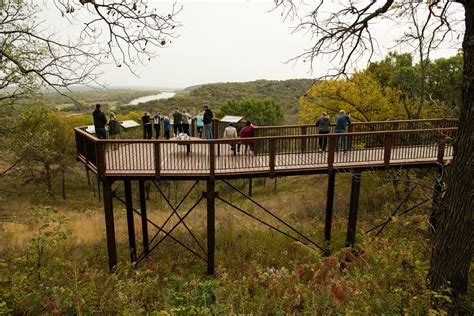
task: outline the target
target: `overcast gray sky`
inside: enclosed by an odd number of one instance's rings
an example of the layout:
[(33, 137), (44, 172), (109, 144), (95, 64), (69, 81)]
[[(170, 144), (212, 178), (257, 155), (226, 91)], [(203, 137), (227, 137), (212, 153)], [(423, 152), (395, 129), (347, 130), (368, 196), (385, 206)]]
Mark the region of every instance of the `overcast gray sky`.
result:
[[(296, 78), (315, 78), (326, 73), (331, 66), (327, 60), (317, 60), (313, 65), (313, 72), (310, 74), (310, 66), (302, 61), (286, 63), (290, 59), (301, 53), (311, 45), (311, 38), (306, 34), (291, 34), (295, 21), (283, 21), (280, 11), (269, 12), (274, 8), (273, 0), (179, 0), (178, 3), (184, 7), (177, 19), (183, 26), (178, 30), (179, 35), (169, 47), (158, 50), (159, 57), (154, 59), (146, 66), (136, 66), (135, 71), (140, 77), (135, 77), (124, 67), (106, 66), (101, 81), (112, 86), (147, 86), (181, 88), (192, 85), (215, 82), (251, 81), (259, 79), (278, 80)], [(392, 39), (401, 30), (388, 23), (376, 25), (373, 33), (378, 37), (380, 49), (378, 59), (382, 59), (388, 48), (393, 45)], [(457, 44), (447, 43), (448, 49), (437, 50), (434, 57), (454, 55), (458, 48)], [(150, 4), (168, 12), (173, 2), (168, 1), (150, 0)], [(57, 19), (58, 13), (53, 6), (48, 9), (56, 15), (51, 21)], [(361, 62), (357, 67), (364, 68), (365, 64)]]
[[(159, 51), (159, 57), (153, 60), (148, 66), (135, 68), (140, 78), (133, 77), (123, 68), (108, 67), (108, 73), (102, 78), (112, 85), (143, 85), (181, 87), (212, 82), (247, 81), (259, 79), (273, 79), (306, 78), (311, 77), (308, 65), (304, 63), (285, 63), (286, 61), (300, 53), (309, 41), (301, 35), (291, 34), (290, 23), (284, 23), (278, 12), (269, 12), (273, 7), (273, 1), (236, 0), (232, 1), (196, 1), (186, 0), (178, 2), (183, 5), (183, 10), (176, 18), (184, 25), (178, 30), (179, 35), (170, 46)], [(166, 4), (160, 3), (159, 7), (171, 7), (171, 2)]]

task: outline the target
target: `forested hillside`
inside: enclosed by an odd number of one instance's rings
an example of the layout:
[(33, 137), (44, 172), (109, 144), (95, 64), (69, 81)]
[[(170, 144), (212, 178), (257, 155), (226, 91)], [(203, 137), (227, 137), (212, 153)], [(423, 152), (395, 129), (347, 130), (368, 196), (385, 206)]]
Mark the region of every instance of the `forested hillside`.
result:
[(208, 104), (214, 109), (219, 109), (226, 101), (233, 100), (240, 100), (248, 98), (255, 99), (270, 99), (276, 102), (280, 106), (283, 111), (285, 122), (297, 122), (298, 102), (299, 98), (305, 94), (310, 88), (313, 82), (311, 79), (294, 79), (290, 80), (279, 81), (267, 80), (259, 80), (250, 82), (236, 83), (218, 83), (202, 85), (187, 88), (172, 98), (163, 100), (151, 101), (145, 104), (124, 107), (121, 111), (146, 110), (151, 112), (158, 111), (170, 112), (175, 107), (186, 108), (192, 112), (201, 111), (204, 104)]

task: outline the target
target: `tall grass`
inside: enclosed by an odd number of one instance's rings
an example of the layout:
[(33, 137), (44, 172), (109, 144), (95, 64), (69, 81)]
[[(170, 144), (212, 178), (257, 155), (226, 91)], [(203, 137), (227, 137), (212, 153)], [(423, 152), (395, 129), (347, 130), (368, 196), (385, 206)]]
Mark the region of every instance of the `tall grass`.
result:
[[(93, 196), (83, 177), (76, 175), (77, 185), (71, 199), (53, 208), (45, 207), (49, 199), (40, 195), (32, 188), (25, 188), (30, 194), (19, 200), (11, 197), (7, 204), (13, 214), (18, 211), (22, 216), (11, 217), (16, 222), (4, 221), (0, 227), (0, 314), (151, 314), (304, 314), (416, 314), (438, 313), (429, 309), (430, 293), (426, 290), (425, 279), (429, 263), (430, 247), (426, 232), (427, 208), (396, 219), (378, 237), (361, 233), (383, 219), (396, 203), (389, 190), (374, 179), (363, 182), (357, 245), (355, 250), (344, 248), (350, 177), (343, 175), (337, 178), (336, 208), (333, 229), (333, 254), (325, 257), (317, 250), (292, 240), (219, 203), (216, 209), (216, 274), (214, 278), (205, 275), (206, 264), (169, 239), (164, 242), (137, 267), (130, 265), (124, 206), (115, 201), (114, 206), (119, 264), (115, 273), (108, 273), (103, 213), (101, 204)], [(326, 181), (323, 175), (278, 179), (276, 192), (272, 181), (254, 181), (254, 198), (281, 217), (321, 244), (323, 231)], [(204, 202), (185, 220), (202, 244), (206, 244), (206, 212)], [(155, 190), (151, 190), (148, 211), (151, 220), (161, 224), (171, 211)], [(218, 185), (219, 194), (248, 211), (275, 224), (279, 224), (224, 186)], [(198, 247), (181, 226), (172, 235), (198, 251)], [(201, 184), (180, 211), (181, 215), (191, 205), (205, 187)], [(135, 217), (137, 243), (140, 251), (141, 222)], [(178, 201), (189, 184), (181, 182), (176, 193)], [(174, 203), (174, 185), (171, 183), (170, 198)], [(234, 184), (244, 189), (243, 180), (235, 180)], [(117, 183), (114, 188), (120, 196), (123, 190)], [(134, 196), (134, 204), (138, 206), (138, 197)], [(168, 187), (163, 183), (164, 192), (168, 193)], [(176, 217), (167, 227), (176, 222)]]

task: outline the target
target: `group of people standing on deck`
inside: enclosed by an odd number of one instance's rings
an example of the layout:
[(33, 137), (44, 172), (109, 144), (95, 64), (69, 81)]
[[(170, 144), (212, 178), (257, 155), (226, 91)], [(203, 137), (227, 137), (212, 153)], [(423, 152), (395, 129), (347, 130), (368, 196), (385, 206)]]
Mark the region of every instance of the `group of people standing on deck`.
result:
[[(159, 140), (162, 130), (164, 139), (170, 139), (171, 136), (176, 137), (182, 133), (190, 136), (190, 126), (193, 119), (196, 120), (197, 131), (199, 139), (203, 137), (203, 131), (206, 139), (213, 139), (212, 126), (213, 113), (210, 108), (206, 105), (203, 113), (199, 113), (194, 117), (184, 109), (180, 111), (178, 107), (170, 116), (163, 116), (160, 112), (156, 112), (152, 117), (149, 112), (145, 112), (141, 118), (143, 129), (143, 139), (151, 139), (155, 130), (155, 138)], [(107, 126), (110, 139), (115, 139), (121, 130), (120, 122), (117, 119), (116, 115), (111, 111), (108, 122), (104, 112), (102, 112), (100, 104), (96, 104), (96, 109), (92, 112), (95, 131), (98, 139), (107, 139)]]
[[(335, 127), (335, 133), (346, 133), (346, 128), (351, 122), (350, 113), (346, 114), (344, 110), (340, 110), (336, 118)], [(318, 126), (319, 134), (329, 134), (331, 125), (329, 115), (325, 112), (323, 112), (320, 117), (318, 117), (315, 124), (317, 128)], [(319, 142), (319, 146), (321, 151), (325, 151), (327, 147), (327, 137), (321, 137)], [(346, 153), (348, 150), (348, 141), (347, 136), (343, 136), (342, 139), (343, 152)], [(338, 152), (339, 150), (339, 143), (342, 137), (337, 137), (335, 145), (335, 151)]]
[[(212, 126), (213, 113), (210, 108), (206, 105), (203, 112), (193, 116), (184, 109), (180, 111), (177, 107), (170, 117), (163, 116), (159, 111), (151, 117), (149, 112), (145, 112), (141, 119), (143, 126), (143, 139), (152, 139), (154, 129), (156, 139), (160, 138), (160, 133), (163, 128), (163, 138), (170, 139), (172, 129), (174, 138), (182, 133), (190, 136), (190, 126), (193, 119), (196, 120), (197, 132), (199, 138), (203, 138), (203, 130), (205, 139), (213, 139)], [(109, 134), (110, 138), (115, 139), (120, 132), (120, 125), (115, 114), (111, 111), (108, 123), (105, 115), (100, 108), (100, 104), (96, 104), (96, 108), (93, 114), (94, 125), (97, 137), (100, 139), (106, 139), (106, 127), (108, 124)], [(238, 135), (235, 125), (231, 122), (224, 130), (223, 138), (241, 138), (254, 137), (254, 126), (248, 120)], [(335, 133), (347, 133), (347, 127), (351, 122), (350, 113), (346, 114), (344, 110), (340, 110), (335, 122)], [(329, 116), (325, 111), (317, 119), (315, 124), (318, 129), (319, 134), (329, 134), (331, 130), (331, 124)], [(338, 153), (341, 140), (344, 154), (348, 151), (348, 136), (336, 137), (335, 150)], [(327, 137), (321, 137), (319, 143), (319, 147), (321, 151), (326, 151), (328, 143)], [(237, 147), (233, 144), (230, 149), (240, 151), (240, 144), (236, 143)], [(246, 142), (245, 152), (249, 146), (252, 151), (252, 144)]]
[(208, 106), (204, 106), (204, 112), (193, 116), (184, 109), (180, 110), (177, 106), (174, 112), (169, 116), (163, 116), (160, 112), (156, 112), (152, 117), (149, 112), (145, 112), (141, 118), (143, 127), (143, 139), (151, 139), (153, 136), (153, 128), (155, 131), (155, 138), (159, 139), (161, 135), (161, 130), (163, 130), (163, 137), (170, 140), (171, 136), (176, 137), (181, 134), (185, 134), (190, 137), (190, 126), (193, 119), (196, 120), (197, 132), (199, 138), (202, 138), (204, 129), (204, 135), (206, 139), (211, 139), (213, 138), (211, 125), (213, 116), (213, 113)]

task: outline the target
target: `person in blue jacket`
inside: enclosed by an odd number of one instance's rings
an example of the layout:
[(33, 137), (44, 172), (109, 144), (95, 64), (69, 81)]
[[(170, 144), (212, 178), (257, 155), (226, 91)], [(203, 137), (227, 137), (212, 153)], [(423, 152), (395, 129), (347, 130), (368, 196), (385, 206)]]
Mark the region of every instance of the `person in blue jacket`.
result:
[(165, 139), (170, 139), (170, 120), (168, 116), (165, 116), (163, 120), (163, 125), (164, 135)]
[[(336, 120), (335, 133), (346, 133), (346, 129), (347, 127), (351, 122), (350, 118), (350, 114), (348, 115), (346, 114), (344, 110), (340, 110), (339, 114), (337, 115)], [(343, 150), (345, 154), (348, 150), (348, 140), (347, 136), (343, 136), (342, 138), (343, 146)], [(341, 138), (342, 137), (337, 137), (335, 147), (335, 151), (338, 152), (339, 146), (339, 142)]]

